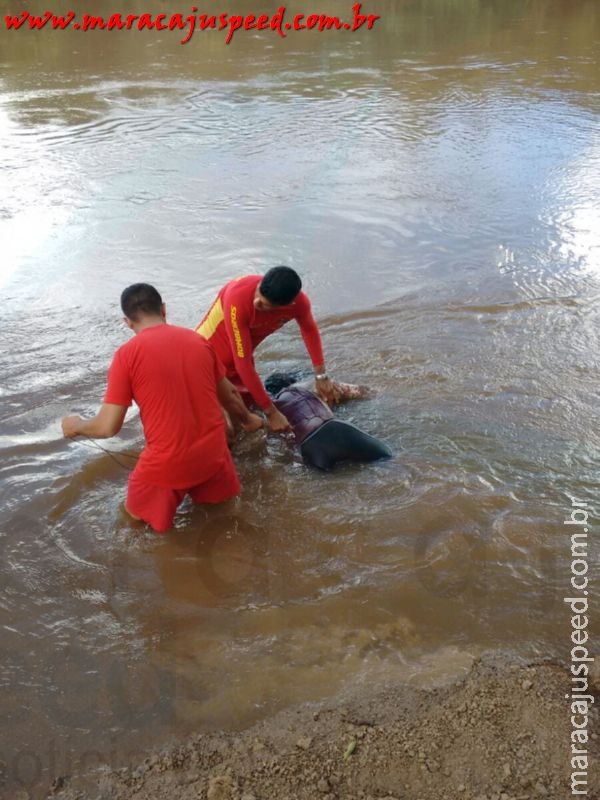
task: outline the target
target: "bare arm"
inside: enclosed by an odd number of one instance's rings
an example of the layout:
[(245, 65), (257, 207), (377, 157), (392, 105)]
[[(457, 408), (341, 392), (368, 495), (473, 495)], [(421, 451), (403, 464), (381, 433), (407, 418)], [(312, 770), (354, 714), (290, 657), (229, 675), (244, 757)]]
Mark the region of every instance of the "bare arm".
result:
[(226, 378), (222, 378), (217, 385), (217, 393), (221, 404), (230, 415), (241, 424), (242, 428), (248, 432), (256, 431), (263, 426), (263, 420), (257, 415), (248, 410), (239, 392), (231, 382)]
[(121, 429), (127, 410), (127, 406), (103, 403), (97, 414), (93, 418), (86, 420), (79, 416), (74, 415), (63, 417), (62, 426), (63, 433), (66, 438), (72, 438), (78, 435), (85, 435), (94, 438), (109, 438), (117, 434)]

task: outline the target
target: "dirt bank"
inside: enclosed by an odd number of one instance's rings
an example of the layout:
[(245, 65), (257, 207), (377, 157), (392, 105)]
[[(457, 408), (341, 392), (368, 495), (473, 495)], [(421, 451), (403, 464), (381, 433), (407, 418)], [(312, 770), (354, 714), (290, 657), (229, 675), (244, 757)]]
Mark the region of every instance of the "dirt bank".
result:
[[(340, 704), (322, 704), (284, 712), (241, 733), (198, 735), (175, 749), (151, 755), (134, 770), (102, 775), (91, 789), (68, 779), (58, 782), (50, 796), (64, 800), (107, 798), (123, 800), (351, 800), (379, 799), (398, 800), (566, 800), (571, 797), (571, 714), (565, 694), (571, 693), (570, 675), (564, 667), (551, 663), (530, 664), (496, 653), (477, 660), (464, 678), (449, 686), (428, 690), (399, 686), (346, 698)], [(600, 799), (600, 750), (598, 710), (594, 706), (588, 719), (589, 743), (575, 745), (588, 751), (587, 798)], [(590, 689), (598, 693), (597, 682)]]

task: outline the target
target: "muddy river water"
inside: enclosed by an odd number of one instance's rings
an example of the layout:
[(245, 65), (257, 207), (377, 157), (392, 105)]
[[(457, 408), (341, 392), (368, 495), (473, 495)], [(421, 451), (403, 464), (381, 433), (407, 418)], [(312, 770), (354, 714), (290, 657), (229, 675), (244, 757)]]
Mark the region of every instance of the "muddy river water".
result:
[[(0, 204), (2, 329), (0, 355), (0, 593), (2, 717), (2, 792), (35, 791), (58, 774), (84, 772), (105, 761), (117, 766), (174, 737), (211, 728), (237, 728), (299, 702), (334, 698), (341, 689), (403, 679), (422, 684), (461, 670), (482, 650), (501, 647), (524, 655), (563, 656), (569, 648), (570, 513), (572, 496), (597, 514), (600, 255), (600, 7), (592, 0), (377, 0), (362, 9), (381, 16), (371, 30), (237, 31), (229, 45), (220, 31), (199, 31), (183, 46), (176, 31), (0, 30)], [(195, 326), (224, 281), (280, 263), (298, 269), (320, 323), (330, 372), (340, 379), (369, 384), (377, 396), (338, 413), (388, 442), (396, 455), (390, 461), (320, 473), (305, 466), (288, 441), (249, 435), (234, 448), (244, 492), (239, 500), (218, 508), (181, 507), (174, 532), (162, 537), (130, 528), (119, 509), (129, 470), (144, 438), (134, 410), (110, 453), (61, 438), (59, 419), (68, 412), (92, 414), (100, 402), (112, 353), (128, 336), (117, 302), (124, 286), (142, 279), (160, 288), (172, 323)], [(257, 351), (259, 373), (308, 364), (298, 331), (289, 326)], [(590, 525), (590, 604), (600, 609), (599, 557)], [(267, 2), (236, 1), (241, 13), (274, 12)], [(351, 19), (351, 2), (328, 0), (327, 12)], [(164, 3), (132, 1), (136, 13), (165, 11)], [(25, 4), (0, 0), (1, 14), (20, 13)], [(598, 651), (599, 617), (591, 615), (590, 636)], [(92, 11), (107, 16), (119, 9), (99, 0)]]

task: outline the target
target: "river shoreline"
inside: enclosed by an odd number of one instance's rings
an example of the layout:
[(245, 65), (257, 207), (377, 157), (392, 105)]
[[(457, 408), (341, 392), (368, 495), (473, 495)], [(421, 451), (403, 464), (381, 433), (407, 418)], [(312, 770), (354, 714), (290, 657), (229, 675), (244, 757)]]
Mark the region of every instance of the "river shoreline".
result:
[[(151, 754), (137, 768), (104, 773), (90, 785), (79, 778), (57, 778), (47, 796), (64, 800), (164, 800), (175, 797), (182, 800), (355, 800), (529, 800), (546, 797), (555, 800), (572, 798), (570, 757), (571, 741), (570, 713), (564, 696), (569, 690), (569, 674), (565, 666), (554, 662), (527, 662), (507, 653), (488, 653), (475, 661), (466, 675), (447, 685), (429, 689), (401, 686), (355, 690), (332, 702), (310, 704), (282, 712), (239, 733), (217, 733), (194, 736), (179, 746)], [(600, 720), (597, 707), (592, 706), (589, 718), (587, 797), (600, 797)], [(591, 694), (597, 696), (600, 686), (595, 672), (590, 683)]]

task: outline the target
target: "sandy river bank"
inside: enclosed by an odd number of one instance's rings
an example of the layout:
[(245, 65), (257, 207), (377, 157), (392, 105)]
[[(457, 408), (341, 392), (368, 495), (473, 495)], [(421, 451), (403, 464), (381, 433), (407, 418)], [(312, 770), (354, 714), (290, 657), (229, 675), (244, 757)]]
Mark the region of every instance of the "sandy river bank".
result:
[[(565, 800), (571, 795), (571, 726), (569, 704), (564, 696), (571, 691), (570, 675), (565, 667), (551, 662), (529, 663), (497, 652), (478, 659), (464, 676), (447, 685), (425, 690), (406, 686), (384, 687), (347, 695), (333, 703), (312, 704), (281, 713), (242, 732), (199, 735), (174, 748), (151, 754), (133, 770), (101, 774), (91, 785), (67, 776), (56, 781), (48, 796), (65, 800), (104, 798), (124, 800), (312, 800), (380, 800), (534, 800), (538, 798)], [(588, 721), (589, 743), (577, 746), (588, 751), (587, 788), (587, 798), (600, 798), (600, 750), (598, 709), (592, 708)], [(590, 686), (591, 695), (597, 695), (599, 687), (597, 671)]]

